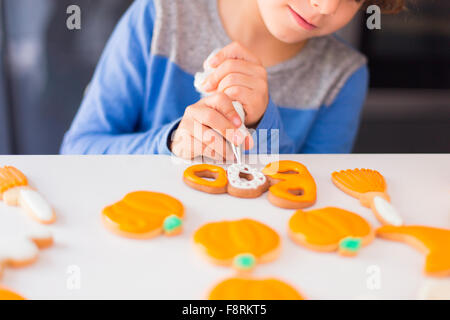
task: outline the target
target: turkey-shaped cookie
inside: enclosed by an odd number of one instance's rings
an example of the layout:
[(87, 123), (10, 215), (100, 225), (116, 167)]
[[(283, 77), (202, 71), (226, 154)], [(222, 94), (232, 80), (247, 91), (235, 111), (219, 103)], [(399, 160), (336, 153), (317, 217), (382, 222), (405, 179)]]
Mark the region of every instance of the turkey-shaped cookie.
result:
[(53, 244), (53, 237), (51, 233), (48, 229), (40, 228), (34, 228), (26, 233), (26, 235), (5, 237), (0, 235), (0, 276), (5, 267), (22, 267), (31, 264), (37, 260), (39, 253), (39, 249), (47, 248)]
[(424, 270), (427, 275), (439, 277), (443, 277), (450, 276), (450, 230), (424, 226), (384, 226), (377, 229), (376, 233), (378, 237), (390, 240), (404, 242), (416, 248), (424, 254), (426, 255), (425, 267)]
[(0, 200), (2, 199), (7, 205), (14, 206), (20, 206), (35, 220), (44, 224), (50, 224), (54, 222), (56, 218), (54, 211), (44, 197), (35, 190), (29, 187), (27, 178), (23, 173), (14, 167), (10, 166), (6, 166), (2, 168), (0, 166)]
[(351, 196), (360, 200), (361, 204), (366, 207), (371, 208), (376, 217), (382, 224), (399, 226), (403, 224), (403, 221), (397, 211), (390, 202), (390, 198), (387, 193), (387, 185), (383, 176), (378, 171), (367, 169), (355, 169), (351, 170), (345, 170), (332, 173), (332, 182), (340, 189)]
[(228, 279), (221, 282), (213, 288), (208, 297), (211, 300), (304, 300), (304, 297), (294, 288), (290, 285), (280, 280), (272, 278), (261, 279), (245, 277), (236, 277)]
[(374, 239), (374, 233), (371, 227), (367, 221), (355, 213), (341, 209), (332, 207), (306, 211), (299, 210), (293, 215), (289, 221), (289, 234), (292, 239), (299, 244), (312, 250), (326, 252), (338, 251), (340, 255), (347, 256), (353, 256), (357, 254), (362, 247), (367, 245)]
[(194, 233), (194, 243), (209, 260), (215, 264), (234, 267), (237, 271), (249, 271), (258, 263), (270, 262), (278, 257), (280, 242), (280, 237), (273, 229), (266, 225), (251, 219), (244, 219), (240, 220), (215, 222), (204, 225)]
[(163, 233), (167, 236), (173, 236), (182, 232), (182, 220), (184, 213), (184, 208), (182, 203), (178, 200), (168, 195), (162, 193), (145, 191), (136, 191), (128, 194), (120, 201), (103, 209), (102, 218), (105, 226), (111, 231), (121, 236), (138, 239), (148, 239), (159, 235)]

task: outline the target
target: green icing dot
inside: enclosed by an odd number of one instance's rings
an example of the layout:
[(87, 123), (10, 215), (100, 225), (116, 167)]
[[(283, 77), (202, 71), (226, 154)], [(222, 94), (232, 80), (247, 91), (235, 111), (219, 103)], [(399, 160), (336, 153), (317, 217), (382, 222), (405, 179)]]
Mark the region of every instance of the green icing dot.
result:
[(342, 239), (340, 242), (340, 248), (344, 250), (352, 252), (356, 252), (361, 248), (362, 244), (362, 240), (361, 238), (357, 238), (347, 237), (349, 238)]
[(175, 215), (170, 215), (172, 216), (167, 217), (164, 221), (163, 227), (166, 232), (170, 232), (182, 226), (182, 221), (179, 217)]
[(248, 270), (254, 267), (256, 263), (256, 258), (251, 254), (240, 254), (234, 258), (233, 265), (237, 268), (241, 270)]

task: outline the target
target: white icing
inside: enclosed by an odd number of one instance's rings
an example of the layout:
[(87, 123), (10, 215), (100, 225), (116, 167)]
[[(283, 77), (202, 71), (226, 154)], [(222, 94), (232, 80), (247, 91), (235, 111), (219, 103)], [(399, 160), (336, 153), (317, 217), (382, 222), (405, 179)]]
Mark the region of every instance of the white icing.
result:
[[(256, 169), (244, 164), (233, 164), (227, 168), (227, 173), (229, 184), (234, 187), (240, 189), (256, 189), (266, 183), (266, 176)], [(253, 180), (249, 180), (240, 177), (241, 173), (253, 176)]]
[(35, 217), (39, 220), (44, 222), (53, 220), (54, 216), (53, 209), (43, 197), (37, 192), (33, 190), (29, 189), (20, 189), (20, 198), (21, 202), (29, 208)]
[(383, 220), (387, 222), (387, 223), (395, 226), (399, 226), (403, 225), (403, 221), (402, 219), (395, 208), (387, 201), (384, 198), (380, 197), (375, 197), (373, 201), (374, 201), (375, 210), (376, 210)]
[(9, 260), (19, 262), (35, 259), (34, 258), (38, 255), (39, 251), (38, 247), (30, 240), (26, 238), (19, 238), (13, 237), (11, 238), (0, 238), (0, 263)]

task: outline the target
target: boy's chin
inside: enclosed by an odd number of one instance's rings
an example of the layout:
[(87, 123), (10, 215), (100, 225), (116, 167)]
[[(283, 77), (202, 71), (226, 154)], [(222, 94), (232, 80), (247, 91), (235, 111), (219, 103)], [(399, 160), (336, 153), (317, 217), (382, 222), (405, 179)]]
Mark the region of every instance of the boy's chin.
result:
[(291, 30), (286, 31), (282, 30), (270, 30), (271, 34), (277, 39), (282, 42), (288, 44), (294, 44), (306, 41), (310, 38), (314, 37), (314, 35), (311, 31), (299, 32), (297, 31), (295, 32)]

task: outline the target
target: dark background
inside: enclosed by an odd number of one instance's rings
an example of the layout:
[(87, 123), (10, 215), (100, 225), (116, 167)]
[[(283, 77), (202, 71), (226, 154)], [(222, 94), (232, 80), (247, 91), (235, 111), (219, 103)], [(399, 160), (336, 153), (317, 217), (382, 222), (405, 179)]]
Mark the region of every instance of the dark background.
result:
[[(128, 0), (0, 0), (0, 154), (57, 154), (64, 132), (68, 129), (81, 101), (84, 90), (91, 78), (94, 68), (106, 42), (117, 21), (132, 1)], [(414, 0), (407, 11), (399, 15), (382, 17), (382, 30), (368, 30), (365, 26), (366, 16), (362, 13), (340, 35), (365, 53), (370, 58), (371, 88), (365, 107), (362, 124), (355, 147), (355, 153), (450, 153), (450, 5), (449, 1)], [(82, 30), (72, 32), (66, 28), (67, 7), (73, 4), (80, 5), (82, 12)]]

